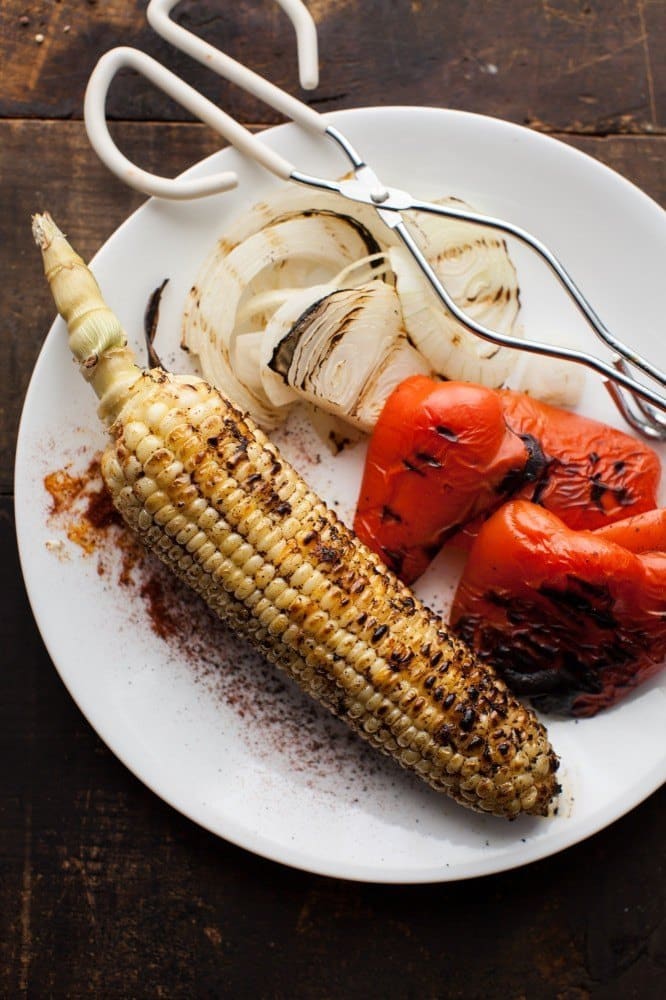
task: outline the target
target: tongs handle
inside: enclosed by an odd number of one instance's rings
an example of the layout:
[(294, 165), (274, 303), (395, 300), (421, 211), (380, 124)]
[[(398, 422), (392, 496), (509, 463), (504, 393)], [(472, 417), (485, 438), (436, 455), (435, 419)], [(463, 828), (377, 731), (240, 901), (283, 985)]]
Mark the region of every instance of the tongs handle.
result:
[[(241, 152), (254, 160), (281, 179), (289, 179), (295, 167), (282, 156), (269, 148), (246, 128), (150, 56), (131, 47), (118, 47), (102, 56), (90, 77), (84, 101), (84, 120), (91, 144), (102, 161), (122, 181), (146, 194), (177, 200), (199, 198), (231, 189), (238, 184), (238, 177), (232, 170), (197, 179), (169, 178), (153, 174), (132, 163), (118, 148), (109, 131), (106, 118), (106, 100), (109, 87), (121, 68), (131, 68), (138, 72), (191, 113), (216, 131)], [(295, 120), (310, 131), (323, 135), (327, 126), (327, 120), (306, 105), (172, 21), (168, 15), (179, 0), (152, 0), (147, 11), (150, 23), (157, 32), (177, 47), (213, 70)], [(277, 0), (295, 24), (303, 84), (316, 82), (317, 74), (312, 71), (317, 59), (316, 30), (313, 21), (300, 0)]]
[[(210, 44), (171, 19), (170, 13), (180, 0), (151, 0), (146, 11), (147, 20), (155, 32), (175, 47), (211, 70), (311, 131), (322, 133), (326, 127), (326, 121), (318, 112)], [(300, 82), (304, 89), (315, 89), (318, 84), (318, 51), (316, 26), (308, 10), (300, 0), (276, 0), (291, 20), (296, 32)]]

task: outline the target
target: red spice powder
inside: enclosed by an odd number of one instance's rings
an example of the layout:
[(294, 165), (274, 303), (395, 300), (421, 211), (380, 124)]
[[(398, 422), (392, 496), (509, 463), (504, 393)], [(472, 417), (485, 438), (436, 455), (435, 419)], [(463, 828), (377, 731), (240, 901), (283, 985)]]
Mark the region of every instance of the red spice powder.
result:
[(112, 504), (110, 495), (101, 480), (99, 458), (95, 456), (81, 475), (73, 475), (68, 467), (48, 474), (44, 479), (44, 485), (51, 498), (50, 518), (53, 523), (61, 521), (68, 538), (82, 549), (87, 555), (91, 555), (98, 547), (100, 535), (113, 524), (120, 525), (121, 519)]
[(85, 512), (85, 518), (96, 531), (103, 531), (113, 525), (118, 525), (122, 524), (122, 518), (114, 506), (110, 494), (104, 485), (97, 491), (89, 494), (87, 506)]
[(158, 577), (157, 572), (153, 572), (139, 587), (139, 593), (145, 602), (150, 619), (152, 630), (162, 639), (174, 639), (181, 633), (183, 623), (178, 620), (178, 600), (173, 604), (174, 594), (166, 592), (163, 582)]
[(51, 498), (51, 504), (50, 515), (56, 515), (68, 511), (84, 487), (85, 481), (83, 477), (73, 476), (66, 468), (49, 473), (44, 480), (44, 485)]
[(52, 472), (43, 481), (52, 499), (50, 522), (80, 548), (85, 557), (96, 554), (98, 576), (105, 581), (103, 587), (125, 589), (128, 618), (139, 625), (142, 615), (152, 631), (180, 661), (187, 664), (196, 682), (204, 687), (206, 694), (233, 710), (235, 716), (244, 720), (243, 737), (253, 758), (280, 760), (284, 768), (321, 792), (328, 791), (331, 773), (343, 778), (356, 797), (362, 795), (372, 774), (382, 771), (393, 777), (394, 765), (366, 749), (361, 741), (342, 723), (303, 694), (291, 680), (257, 654), (245, 640), (231, 633), (192, 590), (178, 580), (156, 556), (146, 550), (117, 514), (100, 475), (99, 459), (95, 456), (81, 476), (74, 476), (68, 469)]

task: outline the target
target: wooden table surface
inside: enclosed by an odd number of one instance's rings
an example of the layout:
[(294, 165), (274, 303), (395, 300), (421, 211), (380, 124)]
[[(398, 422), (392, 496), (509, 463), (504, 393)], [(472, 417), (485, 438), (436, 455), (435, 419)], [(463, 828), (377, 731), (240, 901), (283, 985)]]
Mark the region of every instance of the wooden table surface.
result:
[[(277, 120), (252, 100), (223, 85), (157, 40), (145, 25), (145, 3), (120, 0), (5, 0), (0, 9), (0, 255), (3, 278), (0, 350), (0, 573), (2, 588), (0, 702), (0, 995), (39, 997), (334, 997), (647, 998), (662, 995), (666, 964), (664, 789), (615, 824), (577, 847), (526, 868), (473, 881), (417, 887), (364, 885), (314, 876), (259, 859), (203, 831), (159, 800), (123, 767), (86, 723), (57, 676), (31, 616), (15, 552), (12, 469), (18, 416), (30, 373), (53, 312), (27, 226), (31, 210), (48, 205), (84, 256), (92, 254), (142, 199), (109, 176), (89, 148), (81, 120), (84, 86), (98, 55), (115, 44), (134, 44), (163, 59), (256, 128)], [(557, 136), (617, 169), (662, 204), (666, 203), (666, 5), (663, 0), (364, 0), (310, 0), (320, 35), (321, 87), (307, 99), (320, 110), (386, 103), (447, 106), (499, 116)], [(129, 74), (112, 89), (109, 107), (122, 148), (142, 164), (171, 174), (218, 147), (215, 136)], [(260, 0), (220, 3), (182, 2), (177, 15), (185, 24), (297, 94), (292, 30), (278, 6)]]

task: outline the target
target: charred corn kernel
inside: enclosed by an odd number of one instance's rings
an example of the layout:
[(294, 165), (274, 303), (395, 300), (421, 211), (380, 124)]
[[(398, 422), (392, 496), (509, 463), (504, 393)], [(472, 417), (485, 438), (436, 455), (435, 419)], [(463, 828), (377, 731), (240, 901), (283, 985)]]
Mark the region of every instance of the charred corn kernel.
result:
[[(102, 473), (117, 509), (145, 543), (181, 578), (191, 585), (221, 617), (368, 741), (439, 790), (478, 810), (512, 818), (520, 812), (545, 815), (557, 791), (557, 761), (544, 729), (532, 712), (512, 697), (503, 683), (446, 630), (446, 626), (370, 553), (307, 486), (252, 421), (239, 413), (227, 399), (199, 379), (139, 370), (117, 320), (103, 302), (93, 277), (48, 217), (36, 217), (34, 228), (57, 306), (70, 325), (70, 346), (100, 399), (100, 414), (110, 426), (111, 440), (101, 462)], [(91, 314), (90, 328), (80, 317)]]
[(523, 811), (529, 813), (536, 803), (538, 798), (538, 791), (535, 787), (531, 787), (525, 794), (521, 796), (521, 806)]

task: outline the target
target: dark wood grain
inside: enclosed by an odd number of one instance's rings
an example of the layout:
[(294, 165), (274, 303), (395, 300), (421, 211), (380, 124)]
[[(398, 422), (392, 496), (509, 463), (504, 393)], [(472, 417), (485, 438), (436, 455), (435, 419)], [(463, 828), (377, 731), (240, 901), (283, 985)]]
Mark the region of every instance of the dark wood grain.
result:
[[(85, 257), (91, 256), (142, 198), (115, 181), (90, 151), (80, 119), (83, 89), (96, 57), (113, 44), (136, 44), (167, 62), (255, 128), (276, 118), (168, 49), (145, 28), (143, 1), (6, 0), (0, 7), (0, 265), (2, 279), (0, 352), (0, 644), (4, 652), (0, 685), (0, 997), (200, 997), (321, 998), (354, 997), (549, 1000), (661, 998), (666, 971), (665, 838), (666, 793), (663, 789), (602, 833), (562, 854), (517, 871), (470, 882), (418, 887), (371, 886), (321, 878), (266, 862), (204, 832), (161, 802), (121, 765), (88, 726), (58, 678), (34, 623), (18, 566), (12, 502), (14, 441), (22, 397), (53, 311), (28, 230), (31, 211), (49, 207)], [(321, 33), (322, 83), (310, 100), (320, 109), (391, 103), (434, 104), (498, 115), (557, 135), (623, 173), (659, 202), (666, 205), (666, 20), (663, 0), (543, 0), (527, 4), (514, 0), (366, 0), (310, 0)], [(172, 174), (217, 148), (217, 138), (129, 74), (112, 88), (110, 110), (121, 147), (145, 166)], [(176, 14), (187, 25), (298, 94), (292, 33), (284, 14), (268, 0), (182, 2)]]
[[(666, 63), (662, 56), (666, 31), (662, 0), (608, 3), (603, 0), (561, 0), (507, 4), (505, 0), (364, 0), (315, 0), (309, 5), (318, 23), (321, 58), (321, 85), (314, 94), (301, 94), (320, 110), (379, 104), (422, 104), (484, 112), (546, 130), (592, 133), (654, 133), (666, 128)], [(157, 57), (244, 121), (255, 123), (275, 123), (276, 114), (171, 48), (146, 27), (143, 3), (131, 4), (118, 0), (87, 5), (71, 2), (26, 4), (9, 0), (0, 9), (0, 27), (5, 55), (0, 116), (80, 117), (85, 84), (98, 57), (112, 45), (131, 44)], [(298, 93), (293, 31), (279, 7), (267, 1), (220, 4), (212, 0), (190, 1), (176, 8), (175, 20), (294, 93)], [(133, 74), (124, 74), (112, 88), (108, 107), (111, 118), (151, 120), (188, 119), (185, 113)]]

